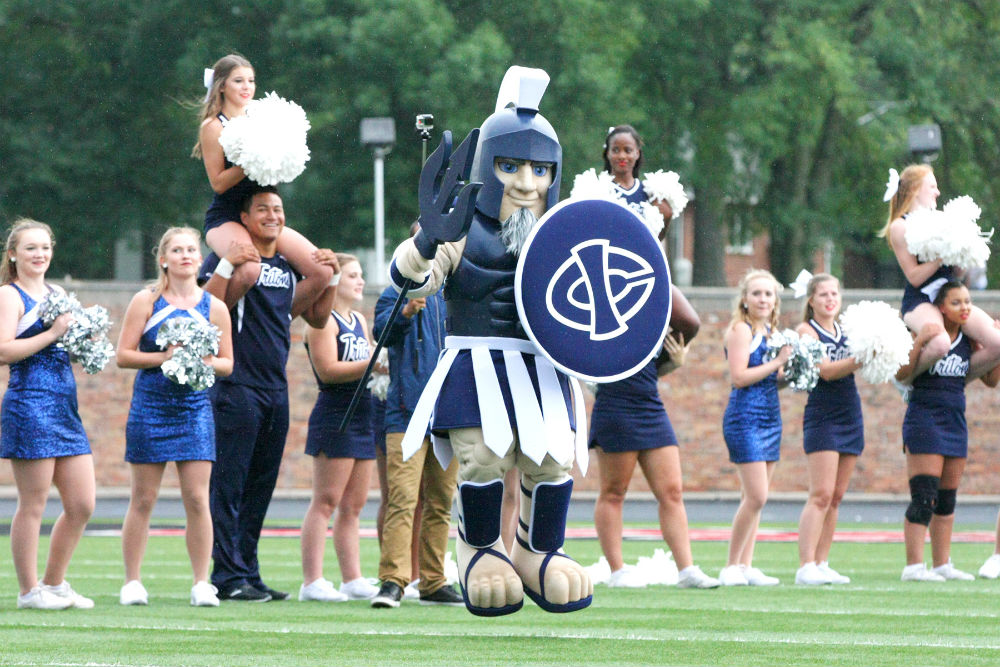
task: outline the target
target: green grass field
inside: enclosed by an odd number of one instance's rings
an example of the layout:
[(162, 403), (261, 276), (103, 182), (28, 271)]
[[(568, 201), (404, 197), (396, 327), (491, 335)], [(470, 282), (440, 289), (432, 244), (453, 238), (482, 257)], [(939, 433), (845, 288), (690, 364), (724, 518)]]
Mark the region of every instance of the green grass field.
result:
[[(96, 599), (96, 609), (53, 612), (15, 610), (16, 583), (9, 557), (9, 538), (1, 538), (0, 665), (524, 665), (1000, 665), (1000, 581), (953, 582), (944, 584), (905, 584), (898, 581), (904, 554), (902, 544), (836, 544), (834, 565), (854, 580), (848, 586), (809, 588), (791, 585), (797, 563), (794, 543), (760, 543), (754, 563), (784, 580), (777, 588), (736, 588), (696, 591), (661, 586), (629, 591), (598, 586), (590, 609), (566, 615), (544, 613), (527, 600), (522, 611), (502, 618), (478, 619), (461, 608), (422, 607), (410, 601), (396, 610), (372, 610), (366, 602), (326, 604), (291, 601), (262, 604), (225, 603), (219, 608), (191, 608), (188, 604), (189, 570), (182, 537), (151, 537), (143, 578), (152, 600), (148, 607), (120, 607), (116, 601), (122, 575), (119, 538), (85, 536), (75, 556), (69, 578), (77, 590)], [(266, 538), (260, 542), (264, 575), (272, 586), (297, 592), (301, 579), (298, 539)], [(953, 559), (960, 568), (975, 571), (991, 550), (987, 544), (955, 544)], [(726, 558), (724, 542), (695, 542), (695, 559), (712, 574)], [(587, 565), (600, 556), (597, 540), (572, 540), (566, 550)], [(377, 543), (366, 538), (361, 544), (365, 575), (376, 575)], [(626, 541), (626, 558), (632, 562), (662, 543)], [(339, 582), (332, 546), (328, 547), (327, 578)]]

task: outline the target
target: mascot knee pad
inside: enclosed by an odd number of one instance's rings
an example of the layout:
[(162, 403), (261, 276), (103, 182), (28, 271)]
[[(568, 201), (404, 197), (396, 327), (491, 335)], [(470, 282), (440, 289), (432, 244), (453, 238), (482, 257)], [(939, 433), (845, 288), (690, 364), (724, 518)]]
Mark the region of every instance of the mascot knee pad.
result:
[(942, 516), (948, 516), (954, 513), (956, 505), (957, 493), (957, 489), (939, 489), (938, 492), (936, 505), (934, 509), (934, 514)]
[(565, 537), (566, 523), (573, 482), (571, 478), (561, 482), (539, 482), (530, 493), (530, 524), (527, 528), (527, 548), (538, 553), (544, 553), (556, 551), (562, 547)]
[(459, 530), (461, 539), (474, 548), (480, 549), (493, 546), (500, 538), (501, 526), (501, 511), (504, 487), (502, 478), (484, 483), (462, 482), (458, 487)]
[(905, 512), (906, 519), (912, 523), (928, 526), (937, 503), (940, 478), (932, 475), (916, 475), (909, 480), (911, 495), (911, 501)]

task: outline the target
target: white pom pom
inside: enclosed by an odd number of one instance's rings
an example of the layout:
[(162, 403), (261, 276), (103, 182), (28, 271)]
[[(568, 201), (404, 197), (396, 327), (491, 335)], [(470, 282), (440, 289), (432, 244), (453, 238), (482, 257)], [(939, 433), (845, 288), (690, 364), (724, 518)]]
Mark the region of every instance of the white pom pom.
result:
[(641, 577), (646, 581), (647, 585), (677, 585), (679, 577), (678, 569), (671, 555), (667, 553), (661, 548), (656, 548), (652, 557), (639, 557), (636, 567)]
[(593, 167), (573, 177), (575, 181), (569, 198), (576, 199), (596, 199), (618, 201), (618, 194), (614, 184), (612, 175), (605, 171), (597, 172)]
[(663, 230), (665, 222), (663, 215), (657, 207), (647, 202), (640, 202), (641, 217), (649, 230), (655, 238), (659, 238), (659, 234)]
[(895, 377), (896, 372), (909, 361), (909, 354), (912, 347), (912, 337), (899, 315), (898, 311), (882, 301), (864, 301), (847, 307), (840, 318), (841, 326), (847, 338), (847, 345), (851, 354), (861, 365), (860, 374), (867, 381), (874, 384), (887, 382)]
[(905, 220), (905, 237), (908, 251), (922, 262), (941, 260), (946, 265), (963, 268), (984, 267), (990, 255), (988, 243), (993, 231), (983, 232), (977, 222), (982, 210), (969, 196), (962, 196), (949, 201), (942, 210), (922, 209), (911, 212)]
[(306, 141), (306, 135), (310, 125), (302, 108), (293, 102), (285, 100), (272, 91), (264, 97), (249, 103), (243, 115), (223, 122), (224, 127), (219, 139), (227, 158), (233, 163), (240, 166), (250, 179), (261, 185), (272, 185), (293, 180), (303, 172), (310, 156)]
[(587, 572), (593, 584), (607, 584), (610, 579), (611, 572), (610, 567), (605, 557), (602, 555), (597, 562), (584, 568)]
[(367, 384), (367, 388), (380, 400), (385, 401), (387, 396), (387, 392), (390, 381), (389, 375), (381, 373), (372, 373)]
[(676, 172), (657, 170), (656, 172), (644, 174), (642, 184), (650, 202), (664, 201), (672, 208), (672, 218), (675, 219), (679, 217), (688, 203), (687, 196)]

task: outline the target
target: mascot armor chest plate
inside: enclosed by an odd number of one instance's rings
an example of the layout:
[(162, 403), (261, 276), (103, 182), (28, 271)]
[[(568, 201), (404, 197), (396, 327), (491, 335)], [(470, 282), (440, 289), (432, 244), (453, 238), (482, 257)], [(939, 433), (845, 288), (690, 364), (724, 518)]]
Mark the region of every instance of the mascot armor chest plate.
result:
[(514, 284), (517, 256), (509, 254), (499, 238), (500, 226), (496, 221), (477, 214), (473, 220), (466, 238), (466, 244), (459, 266), (447, 280), (444, 294), (447, 306), (447, 330), (450, 335), (465, 336), (490, 336), (526, 339), (526, 334), (519, 321), (514, 294)]

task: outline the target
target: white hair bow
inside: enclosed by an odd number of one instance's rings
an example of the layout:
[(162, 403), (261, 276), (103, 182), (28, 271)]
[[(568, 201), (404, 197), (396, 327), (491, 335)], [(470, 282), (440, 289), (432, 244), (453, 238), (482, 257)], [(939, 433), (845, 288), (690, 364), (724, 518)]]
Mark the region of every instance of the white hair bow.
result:
[(886, 191), (883, 197), (883, 202), (889, 202), (894, 197), (898, 190), (899, 184), (899, 173), (893, 168), (889, 168), (889, 179), (886, 185)]
[(205, 68), (203, 74), (203, 84), (206, 89), (210, 89), (213, 83), (214, 79), (214, 68)]
[(808, 270), (803, 269), (799, 273), (794, 281), (789, 286), (793, 291), (793, 298), (800, 298), (806, 294), (808, 290), (808, 284), (813, 276)]

